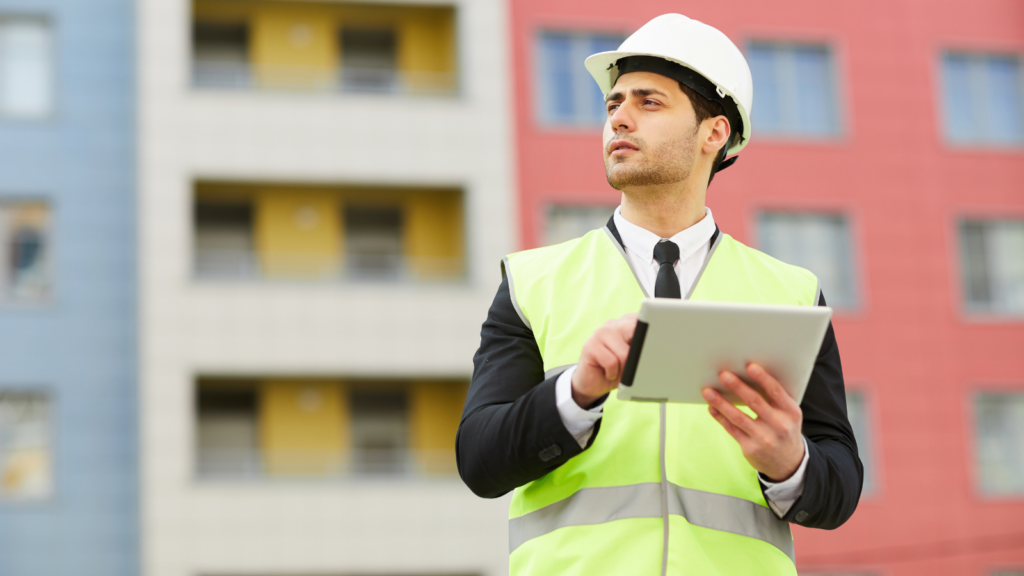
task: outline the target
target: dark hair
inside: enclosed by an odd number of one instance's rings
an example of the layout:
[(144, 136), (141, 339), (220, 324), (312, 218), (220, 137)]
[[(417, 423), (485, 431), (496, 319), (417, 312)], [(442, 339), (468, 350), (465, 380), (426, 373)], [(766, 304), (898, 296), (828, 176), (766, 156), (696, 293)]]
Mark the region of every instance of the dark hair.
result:
[[(701, 123), (706, 119), (718, 116), (727, 116), (724, 106), (720, 103), (710, 101), (697, 93), (696, 91), (679, 81), (679, 88), (686, 94), (690, 101), (694, 110), (697, 124)], [(726, 147), (737, 140), (739, 135), (737, 126), (732, 126), (730, 121), (730, 135)]]

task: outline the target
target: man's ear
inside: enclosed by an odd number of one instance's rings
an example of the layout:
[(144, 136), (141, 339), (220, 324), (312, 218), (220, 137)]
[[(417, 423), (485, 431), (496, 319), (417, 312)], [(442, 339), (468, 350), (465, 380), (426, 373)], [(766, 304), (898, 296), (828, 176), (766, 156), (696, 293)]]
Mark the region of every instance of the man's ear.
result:
[(706, 122), (712, 122), (711, 129), (704, 144), (704, 151), (716, 155), (723, 146), (728, 147), (731, 134), (731, 130), (728, 120), (723, 114), (706, 120)]

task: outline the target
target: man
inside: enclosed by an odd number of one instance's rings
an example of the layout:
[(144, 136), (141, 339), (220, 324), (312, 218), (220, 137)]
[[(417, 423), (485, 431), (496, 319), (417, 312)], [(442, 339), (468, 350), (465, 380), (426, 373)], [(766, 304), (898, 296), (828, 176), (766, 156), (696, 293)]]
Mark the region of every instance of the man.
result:
[(813, 275), (744, 246), (718, 230), (704, 197), (713, 174), (734, 162), (725, 155), (742, 149), (750, 139), (751, 76), (742, 54), (720, 31), (675, 13), (655, 18), (627, 39), (618, 51), (591, 56), (585, 64), (605, 94), (608, 111), (603, 143), (608, 183), (622, 192), (622, 203), (604, 228), (564, 244), (510, 255), (503, 261), (503, 280), (486, 320), (457, 440), (459, 473), (477, 495), (494, 498), (515, 489), (510, 512), (510, 568), (512, 574), (796, 574), (790, 523), (832, 529), (849, 519), (859, 498), (863, 472), (846, 412), (842, 372), (833, 329), (829, 327), (802, 403), (798, 405), (768, 372), (751, 363), (746, 374), (767, 392), (763, 398), (730, 372), (720, 373), (721, 384), (741, 397), (751, 410), (740, 410), (709, 387), (703, 392), (709, 406), (619, 401), (615, 393), (644, 296), (799, 305), (825, 305)]

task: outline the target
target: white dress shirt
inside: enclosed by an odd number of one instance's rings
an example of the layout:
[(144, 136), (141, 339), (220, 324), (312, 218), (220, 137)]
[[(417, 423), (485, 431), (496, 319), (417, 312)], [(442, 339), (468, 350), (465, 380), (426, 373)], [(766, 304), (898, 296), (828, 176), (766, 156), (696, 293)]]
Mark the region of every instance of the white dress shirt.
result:
[[(716, 229), (711, 210), (705, 207), (705, 217), (697, 223), (670, 238), (679, 247), (680, 257), (674, 267), (679, 280), (680, 290), (684, 297), (688, 295), (710, 251), (710, 241)], [(616, 209), (613, 216), (615, 225), (623, 242), (628, 262), (648, 295), (653, 295), (655, 283), (660, 266), (653, 254), (655, 245), (663, 240), (653, 233), (622, 218), (621, 207)], [(572, 366), (560, 375), (556, 382), (556, 404), (564, 425), (581, 446), (585, 447), (591, 436), (596, 422), (603, 416), (603, 403), (588, 409), (583, 409), (572, 399), (571, 379), (576, 367)], [(784, 516), (802, 493), (804, 476), (809, 455), (804, 438), (805, 449), (804, 457), (796, 472), (787, 480), (776, 483), (768, 481), (759, 474), (759, 479), (766, 488), (765, 495), (769, 505), (779, 517)]]

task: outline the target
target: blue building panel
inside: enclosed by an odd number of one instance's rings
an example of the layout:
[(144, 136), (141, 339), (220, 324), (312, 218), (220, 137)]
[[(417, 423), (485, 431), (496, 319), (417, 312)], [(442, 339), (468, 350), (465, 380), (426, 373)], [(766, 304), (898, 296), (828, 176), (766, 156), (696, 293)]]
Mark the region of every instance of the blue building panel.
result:
[[(6, 257), (0, 259), (0, 282), (17, 284), (12, 278), (44, 277), (46, 290), (18, 285), (0, 294), (0, 437), (0, 459), (0, 574), (7, 576), (133, 576), (139, 573), (137, 407), (135, 169), (134, 4), (127, 0), (0, 1), (0, 240)], [(42, 253), (29, 242), (13, 246), (10, 231), (20, 220), (46, 223)], [(19, 398), (41, 398), (46, 402), (39, 421), (19, 420), (11, 409)], [(32, 100), (39, 90), (49, 90), (51, 104), (33, 107)], [(39, 78), (36, 60), (49, 57), (50, 79)], [(41, 482), (18, 479), (18, 473), (46, 471)], [(31, 464), (41, 454), (50, 460), (41, 469)], [(30, 464), (11, 464), (16, 455)], [(19, 481), (33, 488), (18, 492)], [(28, 20), (44, 24), (17, 26)], [(27, 203), (33, 210), (17, 211)]]

